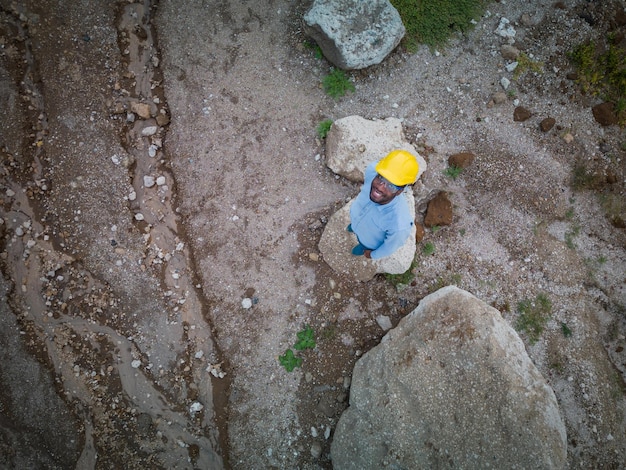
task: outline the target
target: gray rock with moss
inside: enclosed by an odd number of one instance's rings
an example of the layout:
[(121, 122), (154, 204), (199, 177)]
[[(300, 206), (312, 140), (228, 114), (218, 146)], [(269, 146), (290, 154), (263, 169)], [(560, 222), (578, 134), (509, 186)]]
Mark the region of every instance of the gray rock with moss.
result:
[(333, 468), (337, 470), (395, 468), (517, 468), (550, 469), (563, 468), (566, 463), (566, 431), (554, 393), (528, 356), (518, 335), (504, 320), (499, 312), (465, 291), (450, 285), (424, 298), (417, 308), (384, 337), (380, 344), (362, 357), (354, 367), (349, 406), (338, 422), (331, 448)]

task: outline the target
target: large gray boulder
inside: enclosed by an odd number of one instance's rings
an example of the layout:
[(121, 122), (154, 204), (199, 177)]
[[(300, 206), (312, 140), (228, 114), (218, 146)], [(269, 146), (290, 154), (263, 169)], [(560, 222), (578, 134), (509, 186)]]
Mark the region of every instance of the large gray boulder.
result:
[[(367, 281), (371, 279), (378, 273), (401, 274), (409, 269), (414, 258), (416, 249), (415, 224), (413, 228), (411, 234), (403, 246), (390, 256), (375, 260), (368, 259), (363, 256), (355, 256), (351, 254), (351, 250), (358, 242), (355, 235), (347, 231), (346, 227), (350, 224), (350, 216), (349, 211), (354, 199), (332, 215), (323, 232), (318, 245), (321, 254), (326, 263), (336, 272), (347, 275), (359, 281)], [(415, 217), (415, 200), (412, 192), (408, 189), (402, 194), (407, 200), (413, 220)]]
[(384, 337), (380, 344), (362, 357), (354, 368), (349, 408), (341, 415), (330, 450), (334, 470), (395, 468), (418, 469), (438, 468), (442, 469), (479, 468), (558, 469), (566, 465), (566, 432), (553, 391), (530, 360), (518, 335), (503, 319), (499, 312), (465, 291), (450, 285), (424, 298), (417, 308)]
[(354, 182), (362, 182), (365, 169), (369, 163), (379, 160), (392, 151), (400, 149), (408, 151), (417, 157), (419, 167), (418, 179), (427, 167), (425, 160), (417, 151), (414, 146), (407, 142), (404, 136), (402, 124), (399, 119), (390, 117), (383, 120), (369, 120), (357, 115), (353, 115), (336, 120), (332, 125), (326, 137), (326, 164), (334, 172)]
[(304, 29), (306, 34), (313, 38), (329, 61), (339, 68), (347, 70), (360, 69), (380, 63), (399, 44), (405, 33), (405, 28), (397, 11), (388, 0), (315, 0), (311, 8), (304, 16)]

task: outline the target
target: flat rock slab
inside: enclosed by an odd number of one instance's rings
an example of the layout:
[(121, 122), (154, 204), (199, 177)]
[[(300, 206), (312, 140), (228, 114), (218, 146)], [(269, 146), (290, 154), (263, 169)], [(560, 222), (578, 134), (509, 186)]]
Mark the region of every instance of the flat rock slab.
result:
[[(351, 250), (358, 242), (355, 235), (347, 231), (346, 227), (350, 224), (350, 215), (349, 211), (354, 199), (352, 199), (349, 203), (333, 214), (328, 222), (320, 239), (318, 247), (326, 263), (335, 271), (361, 281), (367, 281), (371, 279), (378, 273), (401, 274), (407, 271), (410, 267), (415, 255), (416, 245), (415, 235), (416, 231), (414, 224), (411, 234), (403, 246), (390, 256), (376, 260), (367, 259), (363, 256), (355, 256), (351, 254)], [(413, 194), (409, 189), (402, 194), (407, 200), (413, 218), (415, 218), (415, 203)]]
[(496, 310), (467, 292), (450, 285), (428, 296), (355, 365), (350, 395), (350, 407), (341, 415), (330, 450), (334, 470), (362, 470), (388, 468), (426, 469), (489, 468), (552, 469), (565, 468), (567, 446), (565, 428), (554, 393), (528, 356), (520, 338)]

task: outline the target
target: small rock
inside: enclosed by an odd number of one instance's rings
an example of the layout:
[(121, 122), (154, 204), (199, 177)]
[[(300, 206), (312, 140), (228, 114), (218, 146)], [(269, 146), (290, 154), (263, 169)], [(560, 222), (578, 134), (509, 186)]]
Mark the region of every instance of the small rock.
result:
[(317, 253), (309, 253), (309, 256), (310, 260), (317, 262), (319, 259), (319, 254)]
[(19, 237), (23, 236), (24, 235), (24, 231), (22, 227), (20, 226), (18, 226), (15, 231), (15, 235)]
[(505, 68), (510, 73), (514, 71), (517, 67), (519, 65), (517, 61), (515, 61), (506, 65)]
[(322, 447), (320, 443), (316, 442), (311, 445), (311, 447), (310, 451), (313, 458), (317, 459), (321, 456), (322, 452)]
[(324, 437), (327, 441), (329, 439), (331, 432), (331, 430), (329, 426), (326, 426), (326, 428), (324, 433)]
[(614, 111), (614, 104), (610, 102), (604, 102), (593, 107), (592, 112), (595, 120), (602, 126), (608, 126), (617, 124), (618, 121), (617, 116)]
[(492, 101), (496, 104), (501, 104), (507, 101), (507, 95), (503, 92), (497, 92), (492, 95)]
[(140, 221), (144, 220), (144, 217), (142, 213), (137, 213), (138, 214), (135, 214), (134, 218), (136, 219), (134, 220)]
[(146, 174), (143, 178), (144, 187), (149, 188), (155, 185), (155, 178), (151, 176), (147, 175)]
[(546, 132), (550, 131), (554, 126), (556, 122), (554, 118), (550, 117), (543, 119), (540, 124), (540, 127), (541, 131)]
[(507, 90), (510, 85), (510, 81), (508, 78), (504, 77), (502, 77), (500, 81), (500, 83), (503, 89)]
[(505, 44), (506, 45), (502, 45), (500, 51), (503, 58), (509, 60), (516, 60), (521, 52), (518, 49), (511, 45)]
[(514, 111), (513, 117), (515, 122), (523, 122), (530, 118), (532, 114), (529, 110), (521, 106), (517, 106)]
[(150, 110), (150, 106), (149, 105), (145, 103), (134, 102), (132, 103), (131, 104), (131, 111), (135, 113), (143, 119), (149, 119), (151, 116)]
[(511, 25), (508, 19), (503, 17), (501, 18), (498, 26), (495, 32), (500, 36), (507, 38), (511, 38), (515, 37), (516, 33), (515, 29)]
[(416, 233), (416, 243), (418, 243), (422, 241), (425, 235), (425, 230), (423, 225), (419, 223), (415, 223)]
[(7, 189), (5, 194), (7, 195), (5, 196), (11, 197), (15, 196), (15, 192), (13, 190), (9, 189)]
[(156, 182), (157, 186), (163, 186), (166, 182), (166, 178), (163, 176), (159, 176), (158, 178), (157, 176)]
[(318, 436), (318, 433), (316, 428), (312, 426), (311, 429), (311, 436), (314, 437), (314, 438)]
[(448, 197), (446, 192), (440, 191), (434, 198), (429, 201), (424, 221), (424, 225), (427, 227), (451, 225), (452, 221), (452, 204)]
[(568, 144), (574, 141), (574, 136), (570, 133), (568, 132), (563, 136), (563, 140)]
[(139, 360), (133, 360), (131, 363), (131, 367), (134, 368), (139, 368), (141, 364), (141, 361)]
[(198, 402), (194, 402), (190, 407), (190, 411), (191, 413), (195, 413), (200, 411), (204, 408), (202, 404)]
[(464, 169), (469, 167), (473, 162), (475, 158), (474, 154), (470, 152), (462, 152), (451, 155), (448, 159), (448, 165), (453, 166)]
[(156, 126), (148, 126), (144, 128), (143, 128), (141, 132), (141, 135), (144, 136), (151, 136), (157, 133), (158, 127)]
[(376, 321), (383, 331), (387, 331), (391, 329), (392, 325), (391, 321), (389, 317), (384, 315), (380, 315), (376, 317)]
[(252, 306), (252, 300), (249, 298), (244, 298), (241, 303), (242, 307), (245, 309), (250, 309)]

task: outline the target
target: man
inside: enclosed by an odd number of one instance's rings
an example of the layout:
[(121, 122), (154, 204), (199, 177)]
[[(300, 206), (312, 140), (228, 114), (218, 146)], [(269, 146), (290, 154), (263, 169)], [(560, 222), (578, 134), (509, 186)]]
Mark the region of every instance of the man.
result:
[(351, 222), (346, 229), (355, 234), (359, 243), (352, 250), (352, 254), (358, 256), (362, 255), (370, 259), (377, 259), (389, 256), (402, 246), (410, 235), (414, 224), (406, 199), (400, 196), (407, 185), (413, 184), (416, 180), (419, 170), (418, 162), (412, 154), (403, 150), (394, 150), (377, 163), (370, 164), (365, 171), (364, 183), (360, 192), (350, 208), (350, 216)]

